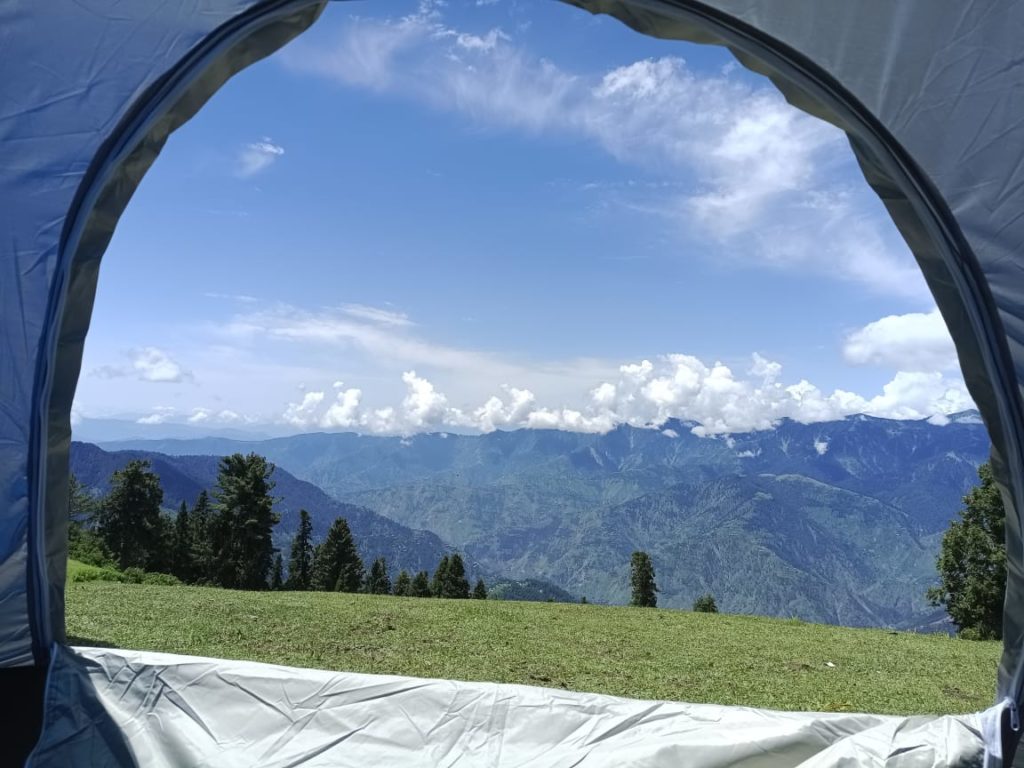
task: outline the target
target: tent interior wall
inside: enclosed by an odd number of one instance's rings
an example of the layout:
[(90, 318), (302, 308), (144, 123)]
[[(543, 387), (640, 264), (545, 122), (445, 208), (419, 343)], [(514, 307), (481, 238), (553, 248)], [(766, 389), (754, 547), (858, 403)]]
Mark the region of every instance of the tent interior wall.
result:
[[(313, 24), (325, 6), (320, 0), (192, 0), (171, 4), (147, 0), (125, 6), (110, 0), (46, 4), (15, 0), (0, 7), (0, 71), (6, 72), (0, 115), (0, 198), (9, 202), (0, 213), (0, 470), (0, 684), (22, 717), (38, 717), (46, 677), (45, 725), (35, 764), (59, 763), (60, 749), (95, 749), (111, 732), (85, 726), (72, 738), (62, 731), (70, 716), (60, 699), (114, 678), (123, 664), (176, 666), (171, 661), (111, 651), (76, 652), (64, 644), (64, 603), (70, 414), (103, 253), (123, 210), (171, 132), (191, 118), (232, 75), (278, 49)], [(1024, 502), (1024, 248), (1024, 160), (1024, 77), (1018, 42), (1024, 38), (1024, 5), (1006, 0), (973, 3), (921, 0), (865, 7), (836, 0), (568, 0), (586, 11), (611, 15), (645, 35), (727, 46), (744, 66), (768, 76), (791, 104), (845, 129), (866, 179), (882, 199), (917, 260), (954, 339), (967, 385), (992, 437), (994, 470), (1007, 510), (1008, 579), (997, 705), (987, 716), (937, 719), (926, 740), (963, 732), (962, 751), (934, 749), (934, 765), (986, 748), (992, 765), (1011, 759), (1019, 734), (1007, 726), (1024, 684), (1024, 552), (1020, 531)], [(126, 746), (109, 761), (121, 763), (143, 736), (130, 730), (101, 695), (89, 693), (93, 713), (124, 733)], [(867, 754), (850, 724), (819, 743), (821, 756), (851, 738), (850, 754)], [(28, 724), (1, 748), (21, 755), (36, 738)], [(881, 720), (864, 715), (865, 734)], [(270, 671), (253, 669), (254, 679), (272, 679)], [(806, 738), (792, 754), (807, 757)]]

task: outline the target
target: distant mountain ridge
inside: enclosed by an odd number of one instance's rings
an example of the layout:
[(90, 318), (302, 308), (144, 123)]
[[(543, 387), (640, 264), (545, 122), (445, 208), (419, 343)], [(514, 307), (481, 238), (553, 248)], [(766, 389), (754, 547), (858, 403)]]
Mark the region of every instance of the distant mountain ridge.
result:
[(962, 495), (976, 482), (976, 467), (989, 456), (989, 439), (976, 413), (951, 416), (945, 425), (859, 416), (811, 425), (785, 420), (772, 430), (708, 438), (694, 436), (693, 425), (671, 420), (656, 430), (622, 426), (603, 435), (525, 429), (477, 435), (425, 434), (407, 438), (321, 433), (245, 442), (216, 438), (118, 443), (112, 447), (142, 447), (167, 453), (223, 453), (254, 450), (344, 502), (366, 507), (408, 527), (428, 530), (474, 557), (486, 570), (516, 579), (543, 579), (594, 601), (623, 602), (628, 598), (628, 558), (634, 548), (652, 553), (664, 605), (686, 607), (700, 593), (711, 591), (723, 610), (787, 616), (852, 625), (916, 626), (936, 620), (922, 595), (935, 578), (934, 561), (940, 535), (957, 512)]

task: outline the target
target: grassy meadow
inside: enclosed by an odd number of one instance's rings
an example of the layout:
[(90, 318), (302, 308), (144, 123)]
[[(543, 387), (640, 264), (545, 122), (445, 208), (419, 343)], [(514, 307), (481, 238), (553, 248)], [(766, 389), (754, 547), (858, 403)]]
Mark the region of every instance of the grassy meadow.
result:
[(1000, 644), (928, 635), (845, 628), (768, 618), (592, 605), (408, 598), (309, 592), (247, 592), (201, 587), (119, 583), (116, 573), (71, 562), (67, 590), (67, 630), (72, 644), (109, 646), (258, 661), (324, 669), (514, 683), (644, 698), (814, 711), (865, 711), (896, 714), (969, 712), (991, 705)]

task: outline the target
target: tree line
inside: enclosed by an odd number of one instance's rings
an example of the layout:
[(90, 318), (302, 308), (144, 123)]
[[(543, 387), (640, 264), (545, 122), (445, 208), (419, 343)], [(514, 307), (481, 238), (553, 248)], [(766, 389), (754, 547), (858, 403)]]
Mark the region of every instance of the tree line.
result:
[(273, 546), (272, 533), (280, 518), (274, 510), (274, 465), (258, 454), (233, 454), (219, 460), (217, 483), (212, 495), (203, 489), (190, 508), (183, 500), (175, 515), (166, 515), (162, 508), (165, 494), (148, 460), (132, 460), (111, 475), (109, 493), (98, 499), (72, 476), (69, 503), (69, 556), (91, 564), (172, 575), (184, 583), (253, 590), (273, 589), (358, 592), (416, 597), (487, 598), (487, 588), (481, 578), (471, 591), (462, 557), (457, 553), (443, 556), (432, 577), (426, 570), (411, 575), (403, 569), (392, 584), (384, 557), (376, 558), (367, 572), (346, 519), (336, 518), (322, 541), (314, 544), (311, 516), (301, 509), (299, 527), (291, 543), (286, 574), (282, 554)]

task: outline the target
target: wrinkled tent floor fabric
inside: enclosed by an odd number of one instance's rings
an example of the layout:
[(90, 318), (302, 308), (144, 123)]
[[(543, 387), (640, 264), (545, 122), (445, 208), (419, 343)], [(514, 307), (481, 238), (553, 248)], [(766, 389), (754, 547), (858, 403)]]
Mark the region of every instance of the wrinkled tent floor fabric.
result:
[(801, 766), (809, 768), (844, 763), (874, 766), (947, 766), (982, 765), (984, 715), (905, 717), (853, 714), (799, 713), (639, 700), (522, 686), (329, 672), (255, 663), (113, 649), (60, 647), (55, 653), (48, 685), (46, 715), (42, 736), (29, 764), (33, 766), (106, 765), (327, 766), (626, 766)]

